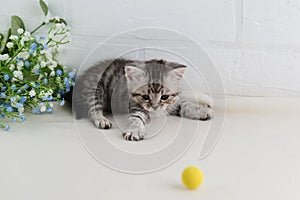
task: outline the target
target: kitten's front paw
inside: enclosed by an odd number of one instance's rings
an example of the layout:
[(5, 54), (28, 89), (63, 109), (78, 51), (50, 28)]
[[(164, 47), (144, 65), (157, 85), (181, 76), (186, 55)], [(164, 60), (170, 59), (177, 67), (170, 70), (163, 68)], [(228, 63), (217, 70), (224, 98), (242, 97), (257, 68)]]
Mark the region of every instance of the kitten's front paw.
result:
[(104, 118), (100, 118), (102, 119), (98, 119), (94, 121), (94, 123), (97, 128), (104, 129), (110, 129), (112, 126), (112, 124), (108, 119)]
[(134, 128), (132, 129), (128, 129), (122, 134), (125, 140), (134, 141), (139, 141), (144, 139), (145, 137), (146, 132), (145, 129), (139, 128)]
[(199, 119), (202, 120), (207, 120), (211, 119), (213, 115), (213, 110), (209, 107), (211, 106), (206, 106), (202, 107), (198, 112), (199, 112)]
[(213, 115), (213, 111), (210, 107), (209, 105), (200, 105), (188, 102), (184, 102), (181, 106), (181, 113), (180, 115), (187, 118), (197, 120), (207, 120), (211, 119)]

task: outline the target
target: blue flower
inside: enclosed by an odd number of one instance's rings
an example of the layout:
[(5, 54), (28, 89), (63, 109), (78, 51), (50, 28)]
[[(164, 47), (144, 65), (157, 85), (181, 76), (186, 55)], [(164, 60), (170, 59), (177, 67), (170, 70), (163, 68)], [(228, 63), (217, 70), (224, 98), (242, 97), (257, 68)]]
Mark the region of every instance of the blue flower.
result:
[(32, 112), (33, 114), (37, 114), (41, 113), (40, 109), (35, 107), (32, 108)]
[(62, 74), (62, 70), (56, 70), (56, 74), (57, 76), (61, 76)]
[(50, 101), (53, 100), (53, 96), (51, 95), (49, 95), (47, 99), (48, 100)]
[(69, 80), (66, 76), (64, 79), (64, 84), (68, 84), (69, 82)]
[(10, 98), (11, 103), (12, 103), (16, 101), (16, 96), (14, 96)]
[(51, 113), (53, 113), (53, 108), (49, 106), (48, 108), (47, 106), (46, 112)]
[(46, 50), (48, 49), (48, 45), (46, 43), (44, 46), (45, 51)]
[(32, 54), (35, 52), (37, 45), (36, 43), (31, 43), (29, 53)]
[(8, 88), (5, 86), (4, 85), (1, 89), (2, 92), (6, 90)]
[(11, 87), (11, 89), (16, 90), (16, 85), (14, 83)]
[(6, 98), (6, 94), (4, 93), (0, 93), (0, 98)]
[(24, 64), (26, 68), (29, 68), (30, 66), (30, 62), (29, 61), (25, 61)]
[(6, 109), (7, 112), (12, 112), (13, 110), (14, 109), (10, 106), (7, 106)]
[(64, 97), (60, 103), (60, 106), (63, 106), (65, 103)]
[(67, 86), (66, 88), (66, 92), (69, 92), (70, 90), (70, 86)]
[(20, 101), (21, 104), (25, 103), (27, 99), (25, 99), (27, 98), (22, 96), (19, 101)]
[(27, 90), (29, 86), (26, 84), (23, 86), (25, 91), (26, 90)]
[(17, 108), (19, 109), (23, 107), (23, 105), (19, 103), (17, 103), (16, 105), (16, 109)]
[(26, 121), (26, 117), (23, 113), (19, 113), (19, 116), (23, 122)]
[(18, 57), (16, 59), (17, 64), (18, 63), (22, 60)]
[(7, 124), (4, 128), (4, 131), (8, 131), (10, 128)]
[(10, 76), (7, 74), (4, 75), (4, 80), (6, 81), (10, 79)]
[(18, 89), (17, 94), (20, 94), (22, 91), (22, 89)]
[(30, 49), (34, 51), (36, 50), (37, 44), (35, 43), (31, 43), (30, 45)]
[(74, 72), (70, 72), (69, 71), (68, 76), (73, 79), (75, 76)]
[(35, 36), (35, 40), (38, 41), (42, 38), (39, 36)]
[(44, 84), (47, 84), (48, 82), (48, 80), (46, 78), (43, 80)]
[(14, 117), (13, 119), (12, 117), (12, 122), (16, 122), (17, 120), (18, 119)]
[(21, 117), (21, 119), (23, 122), (26, 121), (26, 116), (24, 115), (19, 116)]
[(42, 99), (44, 100), (42, 101), (47, 101), (48, 100), (48, 96), (44, 96)]

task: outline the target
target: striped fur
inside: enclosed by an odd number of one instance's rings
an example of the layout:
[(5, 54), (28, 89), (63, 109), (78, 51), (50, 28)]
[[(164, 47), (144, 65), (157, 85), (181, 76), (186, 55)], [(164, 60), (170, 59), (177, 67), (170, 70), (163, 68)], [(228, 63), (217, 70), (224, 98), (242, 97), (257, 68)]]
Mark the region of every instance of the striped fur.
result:
[(139, 141), (145, 138), (146, 130), (145, 126), (151, 121), (150, 112), (159, 111), (165, 111), (169, 114), (185, 117), (192, 119), (205, 120), (211, 118), (212, 114), (212, 110), (208, 106), (196, 104), (186, 101), (180, 100), (180, 83), (186, 67), (180, 64), (161, 60), (138, 61), (122, 59), (117, 59), (113, 60), (108, 60), (101, 62), (87, 70), (84, 74), (78, 77), (76, 81), (76, 85), (73, 91), (73, 107), (75, 110), (77, 118), (88, 117), (94, 124), (98, 128), (107, 129), (112, 127), (112, 123), (104, 116), (104, 112), (129, 111), (128, 128), (123, 132), (123, 137), (127, 140)]

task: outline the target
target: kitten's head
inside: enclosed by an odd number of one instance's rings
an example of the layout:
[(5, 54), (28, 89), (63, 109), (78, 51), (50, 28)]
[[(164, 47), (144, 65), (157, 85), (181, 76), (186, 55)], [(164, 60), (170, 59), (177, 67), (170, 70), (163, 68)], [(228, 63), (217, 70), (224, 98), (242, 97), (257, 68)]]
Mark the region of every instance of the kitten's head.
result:
[(180, 91), (180, 83), (182, 79), (186, 66), (179, 64), (165, 61), (161, 60), (150, 60), (152, 61), (140, 62), (136, 62), (128, 64), (125, 68), (125, 73), (127, 81), (128, 88), (131, 96), (131, 100), (142, 106), (145, 110), (150, 111), (157, 111), (164, 110), (175, 101)]

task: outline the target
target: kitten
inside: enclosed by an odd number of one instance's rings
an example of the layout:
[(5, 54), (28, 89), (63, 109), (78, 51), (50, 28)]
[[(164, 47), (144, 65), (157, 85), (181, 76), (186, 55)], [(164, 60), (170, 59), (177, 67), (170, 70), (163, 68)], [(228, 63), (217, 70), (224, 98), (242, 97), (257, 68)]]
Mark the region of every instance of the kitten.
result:
[(129, 112), (128, 127), (123, 134), (124, 139), (134, 141), (143, 140), (147, 132), (145, 127), (151, 120), (150, 112), (161, 111), (167, 112), (170, 115), (175, 115), (192, 119), (201, 120), (207, 120), (211, 118), (213, 112), (210, 106), (197, 104), (180, 99), (180, 83), (183, 77), (186, 66), (177, 63), (160, 60), (138, 61), (122, 59), (114, 59), (101, 62), (87, 70), (85, 73), (77, 78), (75, 87), (73, 93), (73, 107), (75, 110), (77, 118), (88, 116), (96, 127), (102, 129), (108, 129), (112, 127), (112, 123), (102, 114), (105, 112), (110, 112), (116, 110), (126, 110)]

